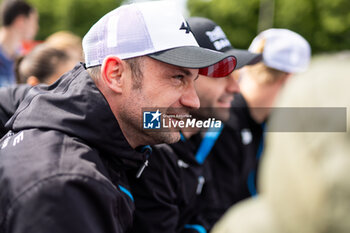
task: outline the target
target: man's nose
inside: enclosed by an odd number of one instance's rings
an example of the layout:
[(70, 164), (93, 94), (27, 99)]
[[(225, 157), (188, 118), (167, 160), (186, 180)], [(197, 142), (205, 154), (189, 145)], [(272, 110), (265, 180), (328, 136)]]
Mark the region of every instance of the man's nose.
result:
[(194, 86), (194, 83), (193, 83), (187, 87), (186, 90), (181, 97), (180, 101), (182, 105), (189, 108), (198, 109), (200, 106), (200, 102)]
[(227, 85), (226, 88), (227, 92), (232, 93), (238, 93), (240, 92), (239, 83), (238, 85), (239, 73), (236, 71), (232, 72), (226, 79), (227, 81)]

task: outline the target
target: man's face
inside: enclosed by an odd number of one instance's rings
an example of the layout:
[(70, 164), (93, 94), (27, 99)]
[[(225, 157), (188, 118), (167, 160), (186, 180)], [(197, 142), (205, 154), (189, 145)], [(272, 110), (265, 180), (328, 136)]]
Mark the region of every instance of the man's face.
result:
[(238, 71), (233, 71), (229, 76), (222, 78), (213, 78), (205, 76), (200, 76), (196, 82), (195, 86), (200, 102), (201, 110), (203, 107), (203, 110), (196, 111), (201, 117), (205, 118), (214, 117), (223, 120), (227, 120), (229, 116), (229, 112), (224, 110), (230, 108), (235, 93), (239, 93), (238, 79), (239, 75)]
[(22, 25), (24, 26), (23, 31), (24, 34), (23, 35), (24, 40), (33, 40), (35, 37), (39, 28), (38, 19), (38, 13), (35, 11), (34, 11), (30, 13), (28, 17), (24, 17), (24, 22), (26, 22)]
[(158, 108), (167, 109), (172, 112), (165, 112), (168, 114), (184, 114), (184, 108), (188, 113), (189, 109), (199, 108), (199, 100), (195, 90), (194, 83), (198, 76), (198, 69), (191, 69), (178, 67), (160, 62), (148, 57), (143, 57), (141, 68), (143, 75), (141, 85), (137, 89), (133, 84), (133, 78), (131, 73), (126, 87), (123, 91), (123, 97), (124, 99), (122, 108), (120, 112), (120, 119), (128, 124), (128, 130), (134, 130), (134, 137), (140, 137), (143, 144), (172, 143), (177, 142), (180, 138), (179, 129), (173, 129), (167, 132), (161, 131), (147, 131), (142, 129), (142, 108), (152, 108), (156, 111)]

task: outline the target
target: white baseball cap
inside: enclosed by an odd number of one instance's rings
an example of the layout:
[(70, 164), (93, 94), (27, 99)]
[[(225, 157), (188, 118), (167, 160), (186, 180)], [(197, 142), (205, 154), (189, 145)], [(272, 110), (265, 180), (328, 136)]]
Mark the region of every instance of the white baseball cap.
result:
[(157, 60), (170, 64), (182, 67), (199, 69), (200, 74), (213, 77), (222, 77), (226, 76), (234, 70), (237, 62), (234, 56), (211, 50), (199, 47), (192, 33), (190, 28), (173, 1), (153, 1), (149, 2), (136, 3), (122, 6), (108, 13), (104, 16), (95, 24), (83, 38), (83, 48), (85, 55), (85, 60), (87, 68), (102, 64), (105, 58), (110, 55), (115, 55), (122, 59), (130, 58), (147, 55)]
[(254, 52), (263, 52), (263, 61), (266, 66), (279, 70), (290, 73), (295, 73), (305, 71), (309, 65), (311, 53), (311, 49), (309, 43), (300, 35), (294, 32), (287, 29), (269, 29), (262, 32), (256, 37), (254, 39), (249, 48), (249, 51)]

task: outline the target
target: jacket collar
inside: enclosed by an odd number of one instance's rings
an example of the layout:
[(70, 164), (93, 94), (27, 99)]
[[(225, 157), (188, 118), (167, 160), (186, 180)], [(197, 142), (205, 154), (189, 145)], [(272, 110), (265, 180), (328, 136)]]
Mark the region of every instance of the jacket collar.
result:
[(8, 124), (13, 131), (18, 131), (31, 128), (36, 128), (61, 131), (71, 136), (80, 138), (88, 145), (100, 151), (100, 154), (107, 158), (115, 165), (119, 165), (122, 167), (133, 167), (138, 165), (145, 160), (145, 154), (133, 149), (129, 144), (123, 134), (115, 117), (110, 108), (108, 103), (82, 64), (79, 64), (71, 71), (62, 76), (59, 80), (52, 85), (47, 87), (42, 86), (31, 89)]

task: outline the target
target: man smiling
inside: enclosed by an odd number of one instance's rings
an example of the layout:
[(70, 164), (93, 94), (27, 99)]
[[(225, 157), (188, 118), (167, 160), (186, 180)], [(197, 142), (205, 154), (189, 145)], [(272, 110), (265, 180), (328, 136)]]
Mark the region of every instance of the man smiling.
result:
[(126, 171), (135, 176), (149, 156), (149, 147), (142, 145), (165, 142), (176, 142), (179, 138), (179, 132), (156, 134), (145, 132), (141, 127), (142, 107), (176, 107), (199, 108), (199, 102), (194, 87), (194, 81), (200, 73), (214, 77), (225, 76), (235, 68), (236, 59), (232, 56), (199, 48), (191, 32), (182, 29), (186, 22), (170, 2), (151, 2), (133, 4), (120, 7), (102, 17), (83, 38), (83, 46), (86, 64), (79, 64), (49, 87), (36, 87), (30, 90), (14, 115), (7, 124), (7, 128), (11, 130), (0, 140), (0, 204), (0, 231), (8, 233), (75, 232), (111, 232), (118, 233), (127, 232), (133, 221), (134, 200), (126, 176)]

